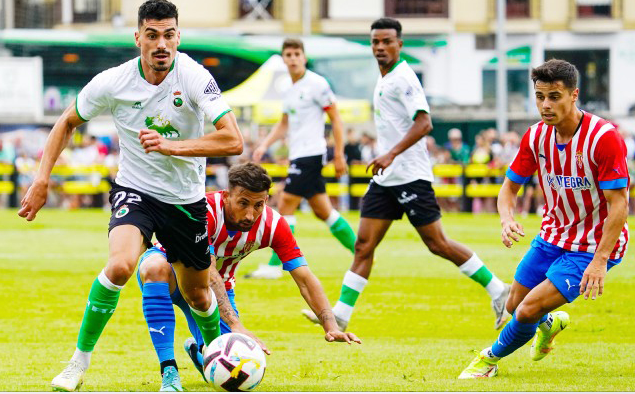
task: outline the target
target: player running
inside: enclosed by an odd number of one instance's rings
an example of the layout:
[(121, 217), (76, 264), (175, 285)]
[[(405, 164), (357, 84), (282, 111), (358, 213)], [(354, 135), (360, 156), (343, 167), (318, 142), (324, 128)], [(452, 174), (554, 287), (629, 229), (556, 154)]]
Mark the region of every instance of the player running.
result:
[[(296, 220), (293, 214), (305, 197), (315, 215), (329, 226), (330, 231), (342, 245), (354, 253), (355, 234), (349, 224), (332, 206), (326, 192), (324, 180), (321, 173), (326, 156), (327, 148), (325, 130), (324, 111), (328, 115), (331, 121), (335, 143), (334, 162), (337, 178), (346, 173), (346, 164), (344, 156), (343, 129), (333, 93), (327, 81), (321, 76), (307, 69), (303, 41), (289, 38), (284, 41), (282, 48), (282, 56), (291, 77), (293, 84), (285, 96), (283, 104), (283, 116), (281, 121), (277, 123), (253, 154), (253, 161), (259, 162), (269, 146), (288, 135), (289, 155), (290, 163), (286, 185), (278, 203), (278, 210), (285, 218), (293, 233)], [(251, 278), (274, 279), (282, 276), (281, 261), (274, 251), (269, 262), (246, 276)]]
[(523, 137), (519, 150), (509, 169), (498, 198), (498, 209), (501, 219), (503, 244), (508, 248), (524, 234), (522, 226), (515, 221), (516, 196), (521, 186), (537, 171), (546, 204), (540, 233), (531, 241), (531, 247), (518, 266), (506, 308), (513, 316), (492, 346), (483, 350), (460, 375), (459, 379), (494, 377), (497, 373), (499, 360), (512, 353), (534, 337), (529, 356), (535, 361), (541, 360), (554, 348), (556, 335), (569, 325), (569, 315), (564, 311), (551, 312), (566, 304), (572, 302), (582, 293), (586, 299), (602, 295), (606, 272), (620, 262), (626, 251), (628, 239), (627, 215), (629, 178), (626, 161), (626, 148), (623, 140), (610, 122), (578, 109), (577, 69), (571, 64), (561, 60), (551, 60), (532, 70), (536, 102), (542, 121), (532, 126)]
[[(413, 71), (405, 61), (399, 59), (402, 45), (400, 21), (390, 18), (380, 18), (371, 25), (371, 46), (380, 70), (380, 74), (374, 92), (375, 123), (377, 130), (379, 156), (370, 163), (374, 176), (362, 201), (361, 215), (353, 265), (345, 274), (340, 297), (333, 310), (341, 330), (346, 328), (352, 315), (354, 306), (367, 283), (372, 268), (374, 252), (394, 220), (400, 220), (405, 213), (423, 241), (432, 253), (451, 261), (466, 275), (483, 286), (492, 299), (492, 307), (496, 315), (495, 328), (500, 328), (507, 317), (504, 311), (504, 305), (509, 293), (509, 287), (489, 271), (477, 255), (465, 246), (445, 236), (440, 220), (441, 214), (432, 186), (433, 175), (424, 137), (432, 130), (428, 104), (420, 82)], [(316, 316), (305, 309), (304, 314), (312, 321), (316, 322)]]
[[(177, 8), (167, 0), (148, 0), (140, 6), (135, 40), (142, 53), (139, 57), (98, 74), (82, 90), (73, 104), (67, 108), (52, 130), (47, 141), (37, 178), (24, 197), (19, 215), (31, 222), (46, 201), (48, 181), (54, 164), (76, 127), (106, 110), (112, 113), (120, 141), (121, 154), (116, 182), (110, 193), (112, 212), (109, 227), (109, 257), (106, 265), (91, 286), (75, 352), (66, 368), (51, 382), (54, 390), (73, 391), (80, 387), (96, 343), (117, 306), (120, 291), (133, 273), (139, 257), (150, 243), (154, 233), (162, 243), (182, 286), (183, 294), (207, 344), (220, 334), (216, 299), (210, 289), (210, 254), (206, 239), (206, 205), (204, 196), (205, 156), (235, 155), (242, 153), (242, 137), (234, 116), (221, 96), (219, 88), (210, 73), (185, 54), (177, 52), (180, 39)], [(218, 129), (215, 133), (204, 135), (203, 127), (205, 117)]]
[[(234, 299), (235, 273), (240, 261), (253, 251), (267, 247), (272, 248), (282, 260), (283, 269), (290, 272), (306, 302), (319, 317), (325, 332), (325, 340), (330, 341), (362, 343), (353, 333), (344, 333), (339, 330), (320, 282), (310, 270), (285, 219), (277, 212), (266, 205), (271, 179), (261, 166), (251, 163), (231, 167), (228, 175), (229, 189), (225, 191), (206, 193), (209, 245), (216, 257), (216, 266), (222, 278), (216, 275), (211, 278), (215, 294), (226, 293), (229, 301), (219, 298), (221, 333), (240, 332), (255, 337), (241, 325)], [(179, 306), (184, 313), (193, 337), (185, 341), (185, 349), (199, 371), (203, 374), (201, 349), (203, 345), (201, 334), (179, 290), (175, 273), (162, 246), (158, 244), (144, 253), (139, 263), (138, 278), (143, 293), (143, 310), (153, 344), (158, 356), (163, 377), (161, 391), (183, 391), (174, 356), (174, 339), (175, 317), (172, 304)], [(259, 341), (264, 351), (269, 354), (267, 348)]]

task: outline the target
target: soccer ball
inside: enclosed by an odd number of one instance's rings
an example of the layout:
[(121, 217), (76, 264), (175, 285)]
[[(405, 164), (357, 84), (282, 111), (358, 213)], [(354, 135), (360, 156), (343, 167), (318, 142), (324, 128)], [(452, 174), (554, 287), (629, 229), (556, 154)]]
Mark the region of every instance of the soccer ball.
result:
[(211, 342), (204, 352), (204, 371), (207, 381), (211, 383), (217, 391), (252, 391), (261, 383), (266, 367), (266, 361), (265, 354), (257, 343), (251, 338), (243, 334), (235, 333), (229, 333), (220, 336)]

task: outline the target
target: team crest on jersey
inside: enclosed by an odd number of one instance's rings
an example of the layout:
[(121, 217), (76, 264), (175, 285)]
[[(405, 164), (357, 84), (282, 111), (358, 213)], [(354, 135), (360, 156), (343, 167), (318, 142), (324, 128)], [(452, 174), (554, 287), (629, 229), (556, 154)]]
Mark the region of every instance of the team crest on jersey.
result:
[(176, 91), (172, 93), (175, 97), (173, 101), (174, 106), (176, 107), (180, 107), (183, 105), (183, 101), (181, 97), (181, 92), (180, 91)]
[(257, 249), (257, 246), (255, 241), (248, 241), (250, 242), (246, 242), (243, 248), (244, 253), (242, 254), (246, 255), (250, 253), (254, 250)]
[(575, 155), (577, 165), (579, 169), (583, 169), (583, 156), (582, 151), (577, 151)]
[(130, 210), (128, 206), (125, 204), (123, 204), (115, 214), (116, 219), (121, 218), (128, 214)]

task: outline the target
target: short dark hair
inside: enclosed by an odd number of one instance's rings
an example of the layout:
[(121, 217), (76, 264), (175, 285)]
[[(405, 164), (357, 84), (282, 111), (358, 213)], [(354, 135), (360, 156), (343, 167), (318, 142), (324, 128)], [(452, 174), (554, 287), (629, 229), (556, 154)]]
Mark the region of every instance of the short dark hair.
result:
[(552, 59), (531, 70), (531, 78), (534, 84), (538, 81), (549, 83), (553, 83), (561, 80), (566, 87), (571, 90), (577, 88), (578, 71), (574, 65), (566, 61), (558, 59)]
[(265, 191), (269, 191), (272, 181), (267, 172), (263, 167), (257, 164), (249, 162), (247, 163), (232, 166), (228, 173), (228, 181), (230, 190), (237, 186), (242, 187), (252, 192), (257, 193)]
[(174, 4), (167, 0), (147, 0), (139, 7), (138, 14), (138, 27), (141, 27), (146, 19), (159, 20), (175, 18), (178, 26), (178, 9)]
[(392, 29), (396, 30), (397, 37), (401, 37), (402, 29), (401, 23), (396, 19), (387, 17), (383, 17), (374, 21), (371, 26), (371, 30), (378, 29)]
[(304, 54), (304, 45), (302, 40), (297, 38), (286, 38), (283, 43), (281, 52), (285, 52), (283, 51), (287, 48), (301, 49)]

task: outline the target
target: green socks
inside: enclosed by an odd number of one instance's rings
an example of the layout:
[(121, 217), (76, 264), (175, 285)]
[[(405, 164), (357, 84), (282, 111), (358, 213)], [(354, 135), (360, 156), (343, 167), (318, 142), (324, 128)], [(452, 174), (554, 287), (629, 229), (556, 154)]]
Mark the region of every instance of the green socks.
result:
[(109, 281), (103, 270), (94, 281), (89, 294), (86, 308), (80, 330), (77, 344), (77, 348), (83, 352), (92, 352), (96, 343), (108, 321), (114, 312), (118, 302), (120, 291), (123, 286), (118, 286)]
[(347, 221), (341, 216), (337, 210), (333, 209), (325, 222), (328, 225), (331, 232), (338, 240), (338, 241), (352, 253), (354, 254), (354, 249), (356, 238), (356, 236), (354, 232)]
[[(287, 215), (283, 216), (287, 222), (293, 234), (295, 230), (296, 220), (296, 219), (294, 215)], [(268, 264), (268, 265), (273, 266), (280, 266), (282, 263), (276, 253), (272, 251), (272, 255)]]
[(484, 287), (492, 299), (498, 298), (504, 292), (504, 283), (493, 274), (484, 264), (476, 254), (473, 254), (471, 258), (469, 259), (459, 267), (461, 272)]
[(349, 321), (352, 315), (354, 306), (361, 292), (362, 292), (368, 281), (369, 280), (349, 270), (345, 274), (342, 286), (340, 297), (333, 308), (333, 312), (335, 316), (342, 320)]
[(190, 309), (199, 329), (200, 329), (204, 341), (206, 346), (215, 339), (221, 335), (220, 330), (220, 316), (217, 301), (214, 292), (210, 289), (212, 300), (210, 307), (207, 311), (198, 311), (190, 306)]

